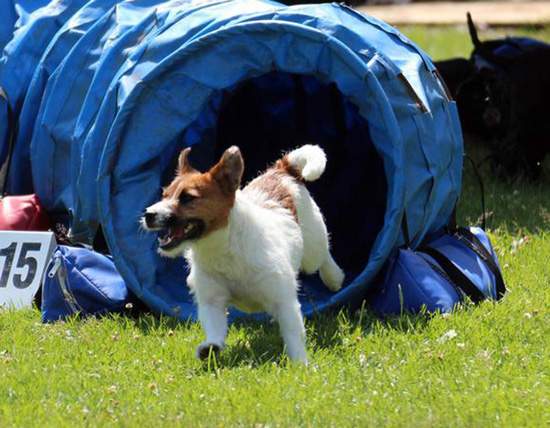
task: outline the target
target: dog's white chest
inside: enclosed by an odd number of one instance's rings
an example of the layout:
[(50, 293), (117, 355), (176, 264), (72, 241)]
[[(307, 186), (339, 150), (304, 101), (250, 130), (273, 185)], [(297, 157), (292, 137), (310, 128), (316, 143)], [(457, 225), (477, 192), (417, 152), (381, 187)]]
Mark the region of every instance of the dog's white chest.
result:
[[(265, 304), (269, 302), (270, 298), (268, 290), (266, 290), (265, 283), (261, 280), (263, 269), (257, 270), (250, 266), (249, 264), (233, 258), (219, 263), (209, 271), (216, 277), (218, 284), (224, 288), (229, 298), (228, 304), (244, 312), (251, 313), (262, 312), (266, 310)], [(196, 285), (201, 287), (201, 284)]]

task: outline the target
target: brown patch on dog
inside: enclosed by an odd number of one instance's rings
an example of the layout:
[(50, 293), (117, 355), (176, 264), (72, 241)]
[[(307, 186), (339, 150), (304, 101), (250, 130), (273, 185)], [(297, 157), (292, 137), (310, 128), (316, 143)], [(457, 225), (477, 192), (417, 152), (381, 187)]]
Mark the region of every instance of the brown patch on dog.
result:
[[(285, 156), (279, 160), (263, 174), (255, 179), (247, 185), (244, 191), (253, 191), (264, 194), (272, 201), (291, 212), (294, 218), (298, 221), (297, 213), (297, 209), (292, 195), (288, 186), (284, 184), (284, 179), (290, 178), (299, 184), (303, 184), (303, 179), (298, 170), (289, 163), (287, 157)], [(265, 208), (272, 208), (270, 205)]]
[(283, 157), (276, 162), (273, 168), (285, 172), (292, 177), (299, 183), (303, 184), (304, 180), (302, 176), (300, 171), (294, 166), (290, 164), (287, 154), (283, 156)]
[(172, 204), (175, 216), (182, 221), (193, 219), (200, 219), (205, 223), (204, 236), (216, 230), (223, 228), (228, 225), (230, 211), (235, 201), (235, 192), (239, 187), (244, 166), (240, 152), (237, 148), (233, 147), (226, 151), (219, 162), (209, 171), (205, 173), (201, 173), (191, 167), (188, 158), (190, 148), (184, 149), (179, 158), (179, 166), (177, 175), (170, 185), (163, 190), (163, 199), (168, 201)]

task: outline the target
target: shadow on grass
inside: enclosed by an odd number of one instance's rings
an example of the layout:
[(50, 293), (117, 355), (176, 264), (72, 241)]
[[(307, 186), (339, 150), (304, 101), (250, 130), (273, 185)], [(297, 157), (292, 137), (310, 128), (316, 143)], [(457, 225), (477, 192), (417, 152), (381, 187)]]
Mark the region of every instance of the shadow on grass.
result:
[[(340, 355), (345, 359), (349, 353), (349, 346), (353, 346), (353, 342), (358, 336), (367, 341), (370, 335), (384, 335), (392, 333), (402, 333), (409, 334), (418, 333), (429, 327), (431, 320), (438, 314), (420, 313), (416, 314), (406, 313), (398, 315), (379, 317), (364, 307), (359, 309), (346, 308), (339, 311), (328, 311), (317, 314), (305, 321), (308, 332), (308, 354), (328, 349), (332, 355)], [(258, 369), (270, 364), (285, 367), (288, 363), (283, 340), (276, 322), (247, 319), (238, 319), (231, 324), (226, 347), (219, 356), (203, 363), (197, 374), (210, 373), (214, 370), (244, 367)], [(137, 330), (141, 336), (164, 336), (183, 333), (185, 335), (196, 333), (199, 337), (197, 344), (203, 339), (204, 335), (199, 324), (191, 321), (184, 323), (172, 317), (160, 317), (150, 312), (146, 312), (136, 316), (113, 314), (108, 316), (123, 329)]]
[[(372, 332), (382, 330), (402, 332), (419, 332), (428, 326), (433, 315), (427, 314), (405, 314), (380, 318), (364, 309), (359, 310), (343, 309), (338, 312), (333, 311), (325, 312), (316, 315), (306, 321), (306, 327), (308, 331), (308, 352), (324, 349), (330, 349), (332, 353), (338, 354), (338, 349), (342, 349), (342, 357), (346, 354), (346, 343), (353, 339), (359, 332), (363, 337)], [(228, 347), (219, 356), (219, 367), (232, 368), (241, 366), (258, 367), (273, 363), (284, 365), (287, 361), (284, 344), (277, 323), (248, 320), (237, 320), (230, 330)]]

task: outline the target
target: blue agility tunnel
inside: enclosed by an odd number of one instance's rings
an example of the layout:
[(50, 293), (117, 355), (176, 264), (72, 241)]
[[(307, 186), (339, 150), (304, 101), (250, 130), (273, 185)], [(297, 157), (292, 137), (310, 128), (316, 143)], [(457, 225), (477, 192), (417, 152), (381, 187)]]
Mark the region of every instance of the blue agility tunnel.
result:
[(448, 223), (460, 190), (463, 147), (457, 112), (429, 57), (393, 27), (339, 4), (288, 6), (262, 0), (206, 1), (160, 0), (126, 1), (104, 0), (60, 0), (35, 11), (5, 47), (0, 66), (0, 84), (9, 92), (14, 111), (19, 115), (19, 129), (10, 184), (12, 193), (36, 191), (47, 210), (64, 219), (68, 213), (75, 238), (90, 242), (100, 230), (127, 285), (153, 309), (185, 319), (194, 315), (193, 302), (185, 284), (186, 268), (183, 260), (166, 260), (156, 254), (157, 237), (140, 230), (138, 222), (143, 209), (159, 199), (162, 187), (172, 180), (179, 152), (192, 145), (191, 161), (198, 169), (211, 167), (229, 145), (239, 145), (245, 160), (245, 182), (278, 158), (282, 151), (307, 143), (320, 144), (328, 155), (327, 171), (310, 189), (326, 218), (335, 259), (346, 272), (345, 288), (335, 294), (324, 287), (317, 276), (302, 276), (301, 302), (304, 314), (361, 301), (392, 250), (403, 243), (401, 224), (405, 211), (413, 245), (438, 232)]

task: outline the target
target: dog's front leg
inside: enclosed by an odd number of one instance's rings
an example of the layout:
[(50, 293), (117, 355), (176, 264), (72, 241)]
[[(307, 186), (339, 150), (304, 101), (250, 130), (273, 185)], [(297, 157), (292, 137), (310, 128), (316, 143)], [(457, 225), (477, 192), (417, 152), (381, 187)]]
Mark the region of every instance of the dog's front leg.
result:
[(225, 348), (225, 338), (227, 333), (228, 327), (226, 312), (227, 305), (223, 302), (217, 301), (198, 303), (198, 309), (199, 319), (206, 334), (206, 340), (197, 347), (196, 357), (200, 359), (208, 359), (210, 352), (217, 354)]
[(199, 320), (206, 335), (206, 340), (197, 347), (196, 353), (196, 357), (200, 359), (207, 359), (211, 352), (216, 354), (225, 348), (225, 339), (228, 331), (227, 312), (228, 293), (218, 282), (205, 275), (194, 275), (192, 274), (188, 280), (189, 285), (193, 288), (198, 309), (198, 314)]

